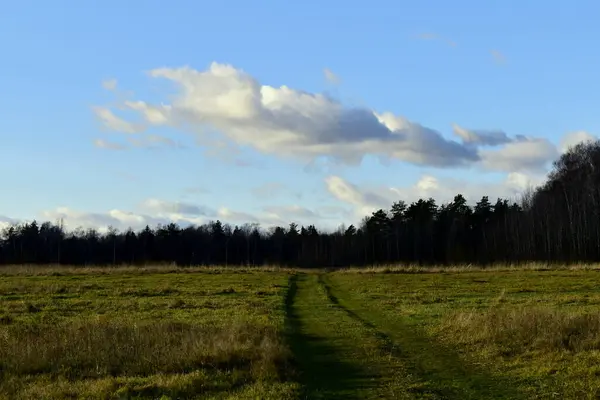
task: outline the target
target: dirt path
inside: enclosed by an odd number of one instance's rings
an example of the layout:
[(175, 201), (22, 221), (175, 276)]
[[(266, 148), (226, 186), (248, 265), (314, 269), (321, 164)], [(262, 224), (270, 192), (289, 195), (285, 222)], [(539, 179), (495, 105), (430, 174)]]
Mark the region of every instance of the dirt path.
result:
[[(288, 325), (288, 339), (296, 360), (299, 373), (298, 379), (303, 386), (302, 399), (412, 399), (417, 398), (410, 392), (414, 384), (399, 361), (383, 348), (380, 339), (375, 336), (370, 328), (353, 318), (343, 309), (330, 301), (326, 289), (318, 275), (308, 274), (299, 274), (291, 279), (287, 301)], [(420, 397), (424, 398), (441, 398), (439, 397)]]
[(323, 274), (318, 277), (330, 302), (366, 328), (379, 340), (382, 347), (395, 359), (409, 371), (414, 380), (421, 383), (410, 390), (416, 398), (471, 399), (525, 399), (524, 395), (516, 391), (510, 381), (502, 377), (496, 376), (474, 367), (466, 365), (455, 351), (433, 341), (415, 327), (402, 323), (401, 317), (391, 319), (386, 317), (376, 308), (376, 304), (360, 298), (350, 290), (337, 284), (331, 274)]

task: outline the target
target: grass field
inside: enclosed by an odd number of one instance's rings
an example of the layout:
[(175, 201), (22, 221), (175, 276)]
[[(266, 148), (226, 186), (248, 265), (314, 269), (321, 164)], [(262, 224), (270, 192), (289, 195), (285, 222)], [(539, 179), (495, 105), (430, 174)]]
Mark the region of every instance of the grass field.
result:
[(600, 271), (592, 269), (556, 270), (512, 269), (481, 271), (465, 269), (438, 269), (433, 272), (388, 269), (334, 272), (269, 269), (84, 268), (0, 268), (0, 399), (50, 399), (79, 398), (102, 399), (322, 399), (597, 399), (600, 395)]

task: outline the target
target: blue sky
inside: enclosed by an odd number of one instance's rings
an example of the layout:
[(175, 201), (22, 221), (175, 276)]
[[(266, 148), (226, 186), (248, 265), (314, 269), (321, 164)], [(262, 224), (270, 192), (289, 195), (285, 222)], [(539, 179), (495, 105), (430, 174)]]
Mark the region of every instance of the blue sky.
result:
[(396, 1), (211, 2), (181, 1), (23, 2), (4, 3), (0, 18), (0, 110), (0, 166), (5, 173), (0, 201), (0, 221), (64, 219), (69, 227), (140, 226), (173, 220), (185, 224), (220, 218), (231, 223), (258, 222), (265, 226), (293, 221), (329, 228), (358, 221), (362, 215), (397, 200), (411, 201), (421, 196), (432, 196), (442, 203), (461, 191), (473, 202), (482, 196), (515, 196), (530, 184), (538, 183), (565, 145), (593, 137), (600, 131), (597, 115), (600, 61), (595, 41), (600, 32), (595, 16), (600, 15), (600, 4), (592, 1), (564, 2)]

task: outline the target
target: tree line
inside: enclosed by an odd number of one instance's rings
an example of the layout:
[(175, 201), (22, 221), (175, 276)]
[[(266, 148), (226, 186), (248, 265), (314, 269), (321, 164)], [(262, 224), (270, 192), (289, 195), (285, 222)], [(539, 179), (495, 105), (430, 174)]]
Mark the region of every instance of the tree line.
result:
[(544, 184), (528, 191), (517, 201), (502, 199), (490, 200), (486, 195), (471, 207), (460, 193), (449, 203), (438, 205), (434, 199), (421, 199), (409, 204), (402, 200), (393, 203), (389, 210), (381, 209), (368, 216), (358, 225), (341, 226), (336, 232), (320, 232), (314, 225), (300, 226), (295, 223), (265, 231), (256, 224), (233, 226), (217, 220), (200, 226), (181, 227), (174, 223), (146, 228), (137, 232), (131, 229), (121, 232), (112, 229), (102, 234), (93, 229), (66, 231), (60, 223), (32, 222), (13, 225), (3, 230), (0, 240), (0, 264), (141, 265), (156, 263), (175, 263), (179, 265), (275, 265), (305, 267), (331, 267), (394, 264), (477, 264), (537, 262), (560, 263), (600, 261), (600, 141), (589, 141), (571, 148), (556, 161)]

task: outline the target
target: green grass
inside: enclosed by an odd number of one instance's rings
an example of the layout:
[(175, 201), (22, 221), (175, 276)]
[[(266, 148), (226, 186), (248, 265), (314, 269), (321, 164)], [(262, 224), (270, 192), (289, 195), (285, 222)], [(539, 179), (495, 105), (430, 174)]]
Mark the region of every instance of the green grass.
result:
[[(408, 363), (434, 385), (444, 386), (445, 381), (455, 383), (457, 393), (473, 393), (472, 398), (478, 398), (476, 392), (487, 393), (483, 398), (574, 399), (596, 399), (600, 394), (600, 287), (597, 283), (600, 276), (598, 270), (559, 270), (555, 271), (511, 270), (486, 272), (442, 272), (434, 274), (406, 273), (376, 273), (366, 274), (338, 273), (328, 277), (332, 286), (362, 318), (376, 325), (402, 347)], [(459, 394), (456, 398), (468, 398)]]
[(0, 269), (0, 399), (181, 399), (544, 399), (594, 399), (600, 397), (600, 273), (598, 269), (497, 268), (487, 271), (464, 267), (426, 271), (414, 268), (386, 268), (333, 272), (246, 268), (177, 268), (167, 266), (143, 268), (41, 268), (15, 267)]
[(287, 378), (289, 352), (283, 338), (285, 311), (283, 300), (287, 291), (289, 274), (284, 272), (213, 270), (163, 273), (159, 271), (100, 270), (50, 270), (47, 275), (5, 274), (0, 281), (0, 397), (8, 399), (65, 398), (229, 398), (293, 398), (297, 385)]
[(397, 359), (393, 358), (383, 342), (374, 334), (373, 330), (353, 318), (343, 309), (330, 301), (326, 287), (317, 274), (303, 274), (293, 281), (288, 301), (289, 323), (288, 329), (290, 345), (296, 357), (297, 368), (300, 372), (298, 377), (303, 389), (301, 397), (307, 399), (373, 399), (388, 398), (411, 399), (410, 388), (413, 383), (404, 367)]

